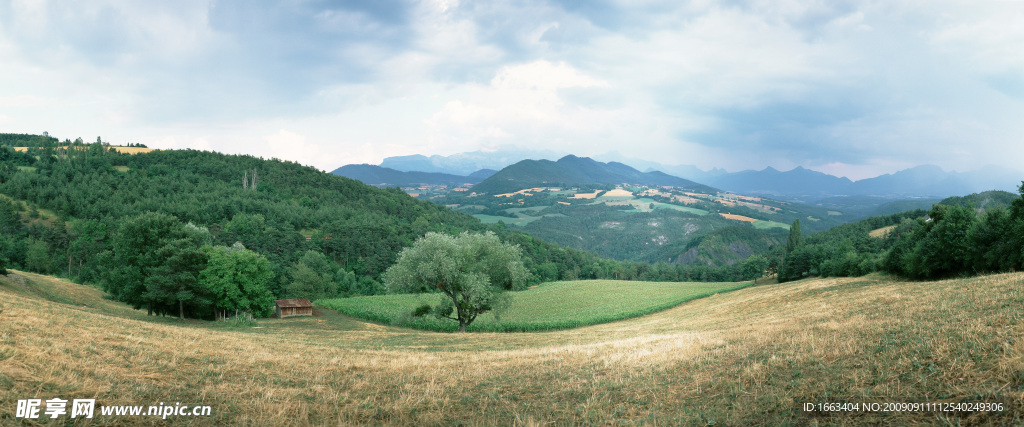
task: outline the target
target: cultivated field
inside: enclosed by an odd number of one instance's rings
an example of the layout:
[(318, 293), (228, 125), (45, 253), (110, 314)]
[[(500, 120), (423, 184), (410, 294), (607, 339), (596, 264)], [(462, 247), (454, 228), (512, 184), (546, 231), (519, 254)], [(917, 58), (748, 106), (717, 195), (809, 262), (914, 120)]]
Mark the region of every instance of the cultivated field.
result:
[[(513, 292), (508, 310), (497, 317), (492, 313), (484, 313), (468, 327), (468, 331), (508, 332), (541, 331), (574, 328), (636, 317), (673, 307), (691, 300), (748, 286), (751, 282), (741, 283), (704, 283), (636, 282), (608, 280), (589, 280), (546, 283), (525, 291)], [(416, 318), (410, 317), (410, 313), (423, 304), (437, 305), (442, 296), (438, 294), (426, 295), (410, 295), (406, 294), (344, 298), (316, 301), (321, 305), (355, 317), (380, 323), (410, 327), (418, 329), (450, 332), (458, 329), (455, 322), (428, 315)]]
[[(172, 424), (211, 425), (575, 425), (579, 424), (728, 425), (892, 424), (897, 425), (1018, 425), (1024, 414), (1024, 273), (934, 282), (900, 282), (881, 277), (812, 280), (747, 288), (693, 301), (640, 318), (570, 330), (540, 333), (432, 333), (365, 323), (324, 310), (312, 318), (261, 321), (255, 328), (234, 328), (205, 322), (152, 318), (102, 298), (97, 290), (20, 272), (0, 280), (0, 424), (20, 424), (13, 414), (17, 399), (96, 398), (99, 405), (148, 405), (171, 401), (212, 406), (213, 415), (206, 418), (169, 417)], [(804, 412), (804, 402), (873, 403), (998, 403), (1004, 412)], [(96, 417), (91, 425), (167, 424), (158, 417)]]

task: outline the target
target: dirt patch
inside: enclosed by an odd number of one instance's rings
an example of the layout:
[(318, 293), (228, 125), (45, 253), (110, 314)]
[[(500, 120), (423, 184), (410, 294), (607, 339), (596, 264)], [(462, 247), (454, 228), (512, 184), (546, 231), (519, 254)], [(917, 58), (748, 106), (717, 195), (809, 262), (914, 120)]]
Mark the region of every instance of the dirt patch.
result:
[(720, 215), (727, 219), (735, 220), (753, 223), (757, 221), (757, 219), (752, 218), (740, 215), (728, 214), (724, 213), (720, 213)]

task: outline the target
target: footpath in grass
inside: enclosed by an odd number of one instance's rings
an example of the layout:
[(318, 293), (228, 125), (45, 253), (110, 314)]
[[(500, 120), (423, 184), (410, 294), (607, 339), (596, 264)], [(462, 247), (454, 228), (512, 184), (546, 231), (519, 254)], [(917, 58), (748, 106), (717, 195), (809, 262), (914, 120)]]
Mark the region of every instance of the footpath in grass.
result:
[[(674, 307), (691, 300), (750, 286), (751, 282), (705, 283), (683, 282), (654, 282), (590, 280), (546, 283), (528, 290), (511, 293), (511, 304), (505, 312), (496, 317), (494, 313), (483, 313), (468, 327), (467, 331), (492, 332), (520, 332), (568, 329), (637, 317)], [(399, 294), (319, 300), (316, 304), (355, 317), (375, 322), (432, 331), (456, 331), (457, 323), (451, 320), (437, 318), (431, 314), (418, 317), (411, 315), (415, 309), (425, 304), (436, 306), (443, 296), (439, 294)]]

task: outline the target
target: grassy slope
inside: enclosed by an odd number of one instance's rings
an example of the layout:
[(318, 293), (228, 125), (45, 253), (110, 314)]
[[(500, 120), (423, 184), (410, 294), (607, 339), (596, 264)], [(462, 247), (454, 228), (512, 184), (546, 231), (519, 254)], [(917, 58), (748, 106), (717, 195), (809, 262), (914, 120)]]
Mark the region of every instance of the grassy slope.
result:
[[(498, 318), (489, 312), (483, 314), (468, 327), (469, 331), (507, 332), (512, 331), (538, 331), (566, 329), (637, 317), (673, 307), (691, 300), (748, 286), (752, 283), (704, 283), (638, 282), (607, 280), (588, 280), (546, 283), (532, 289), (512, 293), (509, 309)], [(437, 305), (442, 296), (438, 294), (420, 295), (407, 294), (358, 297), (317, 301), (317, 304), (337, 310), (342, 313), (373, 321), (425, 330), (454, 331), (458, 328), (454, 321), (438, 319), (430, 314), (416, 319), (408, 315), (421, 304)]]
[[(438, 334), (367, 324), (328, 312), (313, 318), (260, 321), (260, 327), (247, 329), (216, 328), (204, 323), (156, 323), (101, 298), (98, 291), (29, 274), (23, 286), (0, 276), (0, 424), (11, 424), (16, 399), (95, 397), (99, 404), (150, 404), (161, 401), (211, 405), (215, 414), (209, 419), (175, 418), (174, 423), (279, 425), (340, 424), (580, 424), (643, 423), (704, 425), (709, 419), (720, 425), (759, 424), (1018, 424), (1024, 415), (1024, 272), (960, 280), (906, 283), (879, 277), (811, 280), (750, 288), (698, 300), (645, 317), (561, 332), (500, 334)], [(803, 413), (797, 406), (805, 401), (1002, 402), (1008, 409), (1002, 414), (854, 413), (831, 416)], [(43, 287), (72, 305), (41, 299), (38, 293), (14, 288)], [(96, 424), (158, 422), (147, 419), (97, 418)]]

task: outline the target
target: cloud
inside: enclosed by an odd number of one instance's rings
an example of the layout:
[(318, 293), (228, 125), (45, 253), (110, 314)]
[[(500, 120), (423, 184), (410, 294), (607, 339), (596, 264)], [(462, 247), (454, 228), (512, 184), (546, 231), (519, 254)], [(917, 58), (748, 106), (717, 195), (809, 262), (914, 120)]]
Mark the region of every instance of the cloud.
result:
[(629, 157), (728, 169), (798, 166), (870, 171), (907, 164), (934, 163), (950, 170), (993, 163), (1017, 168), (1010, 159), (1024, 155), (1018, 143), (1024, 132), (1024, 69), (1024, 2), (920, 2), (756, 0), (624, 1), (575, 2), (540, 0), (473, 2), (446, 0), (406, 0), (307, 2), (185, 0), (171, 4), (109, 0), (63, 3), (0, 0), (0, 112), (11, 129), (74, 136), (101, 134), (108, 138), (279, 156), (329, 169), (351, 162), (377, 162), (384, 156), (403, 154), (446, 154), (510, 145), (531, 149), (558, 149), (586, 156), (619, 150)]
[(509, 65), (498, 70), (488, 84), (470, 85), (425, 122), (431, 131), (431, 138), (461, 145), (471, 151), (473, 146), (487, 147), (509, 143), (559, 144), (563, 148), (581, 148), (594, 142), (593, 138), (613, 124), (622, 121), (622, 112), (610, 109), (593, 108), (568, 102), (564, 90), (606, 90), (609, 86), (607, 82), (585, 74), (563, 62), (555, 63), (541, 60), (528, 63)]

